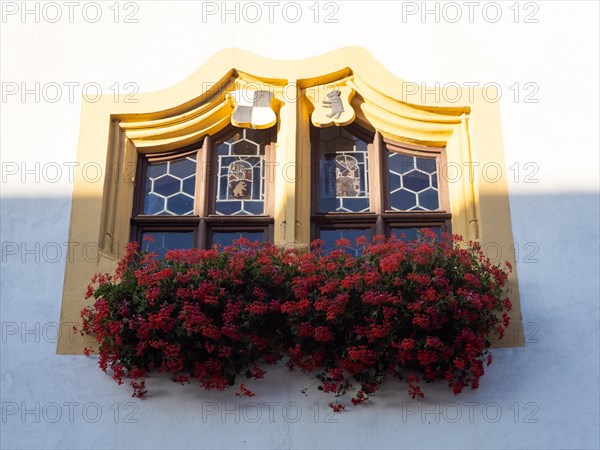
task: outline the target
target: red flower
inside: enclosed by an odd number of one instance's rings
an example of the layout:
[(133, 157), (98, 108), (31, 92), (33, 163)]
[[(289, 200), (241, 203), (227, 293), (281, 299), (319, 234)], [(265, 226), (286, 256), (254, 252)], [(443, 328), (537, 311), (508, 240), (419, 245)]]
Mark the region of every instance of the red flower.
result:
[(342, 238), (335, 241), (335, 246), (340, 247), (350, 247), (351, 245), (351, 244), (350, 240), (343, 238)]
[(255, 395), (255, 393), (245, 387), (243, 383), (240, 386), (240, 392), (236, 393), (236, 396), (241, 397), (245, 396), (248, 397), (254, 397)]
[(459, 359), (458, 357), (453, 360), (453, 364), (456, 369), (460, 370), (464, 370), (465, 366), (465, 362), (460, 358)]
[[(363, 237), (356, 244), (364, 247), (362, 256), (351, 256), (341, 248), (325, 254), (317, 251), (301, 255), (293, 250), (281, 251), (271, 244), (265, 246), (242, 239), (226, 250), (170, 250), (164, 259), (150, 253), (136, 258), (137, 244), (130, 244), (114, 275), (95, 274), (85, 296), (95, 298), (94, 305), (81, 310), (81, 332), (94, 335), (99, 344), (98, 365), (119, 383), (130, 377), (134, 397), (146, 394), (144, 379), (153, 371), (169, 372), (174, 382), (187, 383), (194, 377), (205, 389), (222, 390), (234, 385), (241, 374), (260, 380), (266, 373), (261, 364), (272, 364), (288, 356), (287, 366), (308, 372), (317, 370), (321, 389), (339, 396), (345, 395), (353, 378), (362, 387), (350, 401), (357, 405), (376, 392), (385, 377), (393, 376), (407, 382), (410, 397), (424, 397), (416, 374), (403, 375), (403, 369), (420, 370), (424, 381), (445, 380), (457, 395), (467, 386), (476, 389), (484, 372), (484, 362), (491, 363), (492, 357), (487, 350), (490, 334), (497, 333), (501, 338), (510, 324), (510, 300), (504, 297), (503, 287), (508, 277), (508, 270), (492, 265), (475, 242), (457, 246), (459, 236), (437, 243), (430, 232), (425, 232), (422, 240), (410, 243), (375, 235), (372, 245)], [(237, 396), (255, 396), (242, 383)], [(330, 406), (338, 413), (346, 408), (337, 401)], [(348, 240), (339, 240), (338, 246), (350, 246)], [(316, 242), (311, 246), (317, 250), (322, 243)]]
[(370, 398), (366, 396), (363, 390), (359, 390), (356, 395), (356, 396), (351, 399), (352, 404), (356, 405), (359, 404), (360, 404), (368, 400)]
[(323, 326), (320, 326), (315, 329), (314, 333), (314, 337), (316, 341), (328, 343), (333, 341), (334, 337), (333, 333), (327, 327)]
[(403, 339), (401, 345), (402, 349), (407, 350), (411, 350), (414, 348), (415, 344), (414, 340), (412, 339)]
[(336, 402), (337, 403), (329, 403), (329, 407), (333, 410), (333, 412), (337, 413), (341, 412), (345, 410), (345, 406), (341, 404)]

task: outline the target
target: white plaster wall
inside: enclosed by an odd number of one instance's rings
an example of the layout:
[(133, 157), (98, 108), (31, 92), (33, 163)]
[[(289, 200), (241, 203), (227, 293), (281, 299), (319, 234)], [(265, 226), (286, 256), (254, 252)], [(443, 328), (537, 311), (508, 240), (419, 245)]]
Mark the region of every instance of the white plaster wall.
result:
[[(302, 18), (291, 24), (296, 10), (282, 1), (274, 5), (273, 23), (269, 23), (268, 5), (260, 2), (264, 18), (251, 24), (256, 11), (247, 7), (245, 16), (202, 16), (202, 2), (133, 2), (123, 4), (78, 2), (28, 3), (25, 7), (41, 13), (22, 16), (22, 2), (3, 2), (1, 29), (1, 129), (2, 183), (1, 390), (1, 448), (599, 448), (598, 122), (598, 2), (476, 2), (435, 3), (407, 2), (340, 2), (316, 5), (321, 14), (315, 24), (313, 2), (299, 3)], [(389, 382), (371, 403), (332, 417), (314, 385), (305, 397), (299, 390), (311, 384), (311, 379), (281, 368), (269, 371), (265, 382), (250, 383), (257, 395), (252, 400), (239, 400), (232, 391), (211, 394), (194, 385), (183, 387), (156, 377), (148, 384), (152, 395), (143, 401), (132, 400), (128, 387), (118, 385), (99, 371), (93, 359), (55, 355), (56, 324), (59, 316), (72, 187), (67, 167), (75, 158), (83, 84), (96, 83), (105, 94), (132, 81), (142, 93), (167, 87), (188, 76), (212, 54), (224, 47), (239, 47), (273, 58), (298, 59), (348, 45), (363, 45), (392, 72), (404, 79), (429, 83), (498, 83), (502, 89), (501, 106), (507, 164), (515, 168), (509, 174), (513, 234), (520, 250), (518, 269), (527, 344), (526, 348), (498, 350), (479, 390), (454, 397), (443, 384), (425, 386), (427, 401), (413, 402), (402, 387)], [(20, 95), (23, 88), (38, 90), (40, 97)], [(338, 23), (324, 23), (324, 14), (332, 12)], [(424, 7), (441, 13), (420, 17)], [(124, 23), (125, 15), (133, 12), (136, 23)], [(459, 7), (463, 18), (451, 24)], [(499, 7), (503, 17), (491, 24)], [(98, 8), (103, 17), (91, 24)], [(529, 13), (538, 23), (524, 23)], [(22, 179), (24, 167), (35, 171)], [(220, 1), (203, 7), (223, 8)], [(73, 86), (74, 98), (70, 100), (68, 86)], [(63, 16), (54, 24), (57, 10)], [(20, 92), (8, 96), (16, 85)], [(63, 168), (57, 177), (56, 163)]]

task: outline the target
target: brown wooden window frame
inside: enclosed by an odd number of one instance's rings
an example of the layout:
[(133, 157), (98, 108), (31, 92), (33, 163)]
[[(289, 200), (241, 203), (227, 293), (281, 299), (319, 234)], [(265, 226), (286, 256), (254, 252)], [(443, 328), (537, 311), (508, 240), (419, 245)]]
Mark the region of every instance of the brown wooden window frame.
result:
[[(265, 130), (265, 176), (264, 215), (218, 215), (214, 213), (215, 209), (217, 176), (216, 157), (218, 146), (243, 129), (229, 126), (212, 136), (207, 135), (200, 142), (173, 151), (151, 154), (139, 154), (136, 173), (133, 208), (130, 224), (130, 240), (142, 243), (143, 233), (162, 232), (193, 232), (194, 247), (204, 249), (212, 247), (212, 237), (214, 232), (236, 232), (263, 231), (265, 235), (264, 242), (273, 241), (274, 227), (274, 210), (275, 182), (268, 169), (275, 161), (275, 146), (276, 132), (275, 127)], [(143, 213), (148, 167), (151, 163), (176, 160), (196, 154), (196, 178), (193, 215), (148, 215)]]
[[(316, 181), (311, 192), (311, 240), (319, 239), (321, 230), (347, 229), (369, 229), (372, 237), (376, 235), (390, 236), (391, 228), (423, 228), (440, 227), (441, 232), (451, 233), (451, 215), (448, 185), (440, 175), (446, 166), (446, 152), (444, 147), (427, 147), (398, 142), (383, 136), (378, 132), (371, 132), (362, 128), (355, 124), (351, 124), (342, 128), (368, 144), (367, 156), (368, 160), (370, 212), (320, 212), (320, 186), (321, 182), (320, 163), (319, 128), (311, 125), (310, 131), (311, 149), (311, 178)], [(390, 199), (388, 183), (388, 151), (412, 156), (432, 158), (436, 158), (439, 200), (439, 209), (435, 211), (398, 211), (390, 209)]]

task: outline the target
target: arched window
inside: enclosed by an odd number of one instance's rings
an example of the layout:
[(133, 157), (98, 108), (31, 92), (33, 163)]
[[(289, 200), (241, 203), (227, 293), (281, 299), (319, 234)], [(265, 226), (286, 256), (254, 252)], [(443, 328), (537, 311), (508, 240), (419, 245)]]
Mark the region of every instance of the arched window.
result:
[(273, 208), (273, 180), (267, 177), (267, 165), (274, 161), (274, 130), (258, 130), (230, 127), (212, 137), (206, 136), (201, 143), (169, 153), (146, 155), (140, 155), (136, 180), (136, 192), (131, 225), (131, 239), (140, 242), (144, 251), (155, 251), (162, 257), (168, 249), (182, 248), (209, 248), (216, 244), (226, 246), (239, 237), (261, 242), (272, 240)]
[[(451, 231), (449, 205), (447, 188), (438, 176), (445, 157), (443, 148), (429, 148), (398, 143), (383, 137), (378, 133), (371, 133), (355, 125), (345, 127), (311, 128), (312, 164), (313, 187), (311, 215), (311, 238), (324, 240), (324, 249), (332, 248), (336, 240), (344, 237), (353, 243), (357, 237), (364, 236), (369, 240), (375, 235), (396, 236), (405, 239), (415, 239), (419, 228), (429, 228), (437, 234)], [(351, 247), (348, 251), (358, 253), (360, 249)]]

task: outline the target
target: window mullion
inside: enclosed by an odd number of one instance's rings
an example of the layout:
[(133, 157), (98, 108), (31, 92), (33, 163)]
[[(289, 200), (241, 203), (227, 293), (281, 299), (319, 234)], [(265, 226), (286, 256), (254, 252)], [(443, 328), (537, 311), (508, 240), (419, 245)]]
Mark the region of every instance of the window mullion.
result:
[(194, 214), (201, 217), (206, 217), (208, 210), (208, 203), (210, 190), (209, 187), (210, 183), (208, 178), (212, 172), (211, 167), (212, 158), (211, 151), (211, 140), (208, 134), (204, 139), (202, 147), (197, 158), (196, 181), (196, 197)]
[(387, 183), (385, 183), (385, 174), (384, 169), (385, 167), (383, 155), (383, 144), (381, 134), (376, 130), (374, 138), (373, 144), (369, 146), (369, 173), (371, 204), (371, 210), (377, 214), (377, 221), (375, 227), (375, 235), (385, 235), (385, 225), (382, 214), (385, 207), (385, 198)]
[(379, 215), (382, 213), (382, 195), (381, 180), (382, 176), (381, 163), (381, 154), (380, 135), (378, 131), (375, 134), (373, 143), (368, 145), (368, 170), (371, 211)]

